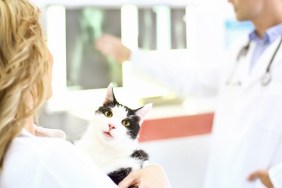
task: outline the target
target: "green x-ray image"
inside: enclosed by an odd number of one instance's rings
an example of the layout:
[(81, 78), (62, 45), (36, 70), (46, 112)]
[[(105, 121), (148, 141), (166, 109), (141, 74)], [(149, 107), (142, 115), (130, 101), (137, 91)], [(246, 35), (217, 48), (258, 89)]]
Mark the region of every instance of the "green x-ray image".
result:
[(187, 40), (186, 33), (186, 12), (185, 8), (172, 8), (171, 11), (171, 48), (174, 49), (183, 49), (187, 48), (186, 41)]
[(139, 32), (138, 39), (138, 46), (143, 49), (150, 50), (156, 50), (160, 48), (158, 47), (163, 47), (161, 42), (161, 46), (158, 46), (158, 42), (160, 45), (160, 41), (166, 41), (169, 49), (183, 49), (187, 48), (186, 41), (186, 12), (185, 7), (181, 7), (157, 6), (150, 7), (138, 7), (138, 28)]
[(121, 37), (121, 15), (120, 9), (96, 7), (83, 7), (79, 8), (72, 8), (66, 9), (66, 49), (67, 71), (67, 86), (71, 89), (77, 90), (86, 89), (106, 88), (111, 81), (118, 86), (122, 86), (122, 66), (114, 61), (113, 59), (104, 56), (95, 49), (95, 40), (103, 34), (109, 34)]
[(153, 10), (152, 8), (139, 8), (138, 13), (138, 23), (139, 29), (138, 46), (143, 49), (150, 50), (156, 50), (157, 48), (157, 41), (156, 20), (156, 14)]

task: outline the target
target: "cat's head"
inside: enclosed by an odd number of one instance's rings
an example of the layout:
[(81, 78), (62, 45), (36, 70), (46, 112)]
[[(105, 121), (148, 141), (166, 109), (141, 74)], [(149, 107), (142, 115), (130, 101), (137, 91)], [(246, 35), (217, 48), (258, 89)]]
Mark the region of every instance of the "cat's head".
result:
[(108, 142), (116, 142), (121, 144), (133, 141), (137, 138), (139, 133), (140, 127), (146, 115), (152, 108), (152, 104), (147, 104), (137, 109), (132, 109), (118, 102), (115, 97), (112, 85), (111, 83), (108, 87), (106, 96), (102, 106), (100, 106), (96, 112), (96, 123), (98, 119), (98, 126), (95, 125), (98, 130), (96, 129), (98, 135), (103, 141)]

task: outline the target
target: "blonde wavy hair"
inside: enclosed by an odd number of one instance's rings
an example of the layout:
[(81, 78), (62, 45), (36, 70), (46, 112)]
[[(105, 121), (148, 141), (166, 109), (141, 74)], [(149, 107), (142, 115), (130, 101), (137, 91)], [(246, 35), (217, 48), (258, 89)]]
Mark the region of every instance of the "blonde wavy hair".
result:
[[(23, 128), (26, 117), (36, 116), (40, 108), (46, 100), (48, 91), (45, 76), (50, 67), (50, 60), (48, 50), (42, 28), (40, 24), (40, 12), (38, 8), (34, 6), (27, 0), (0, 0), (0, 168), (2, 170), (5, 154), (13, 138), (17, 136)], [(26, 99), (25, 101), (27, 95), (31, 96), (33, 101), (32, 106), (28, 105)]]

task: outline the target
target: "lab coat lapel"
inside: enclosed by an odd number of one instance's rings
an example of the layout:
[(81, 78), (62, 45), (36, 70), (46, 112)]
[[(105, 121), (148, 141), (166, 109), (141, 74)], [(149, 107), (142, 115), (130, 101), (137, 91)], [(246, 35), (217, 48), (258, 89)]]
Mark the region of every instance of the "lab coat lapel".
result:
[[(246, 83), (247, 85), (252, 84), (257, 81), (261, 81), (260, 80), (264, 75), (272, 57), (281, 39), (280, 37), (275, 40), (263, 53), (255, 64), (254, 68), (249, 75), (249, 79), (246, 80)], [(275, 62), (276, 58), (278, 54), (277, 54), (273, 61), (272, 66)], [(249, 70), (248, 68), (247, 70)]]
[(237, 74), (239, 74), (239, 76), (238, 77), (242, 84), (242, 86), (246, 85), (246, 82), (247, 84), (250, 76), (249, 73), (249, 69), (250, 63), (254, 48), (254, 44), (252, 43), (250, 43), (250, 46), (248, 52), (245, 57), (241, 57), (243, 58), (239, 61), (238, 65)]

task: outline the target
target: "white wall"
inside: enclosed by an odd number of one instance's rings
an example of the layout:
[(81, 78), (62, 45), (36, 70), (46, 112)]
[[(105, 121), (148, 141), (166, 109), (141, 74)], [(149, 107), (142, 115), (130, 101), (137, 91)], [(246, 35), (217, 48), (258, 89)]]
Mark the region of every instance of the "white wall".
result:
[(48, 4), (67, 4), (72, 6), (73, 5), (77, 6), (78, 5), (110, 5), (108, 6), (117, 5), (128, 4), (147, 5), (151, 5), (160, 4), (178, 6), (191, 5), (191, 4), (208, 6), (209, 7), (213, 6), (215, 4), (219, 5), (220, 4), (225, 4), (227, 0), (102, 0), (104, 1), (96, 0), (29, 0), (40, 6)]
[(141, 145), (145, 151), (149, 153), (150, 160), (161, 165), (165, 171), (171, 184), (172, 188), (200, 188), (203, 186), (205, 170), (207, 162), (208, 154), (210, 139), (210, 135), (196, 135), (198, 136), (193, 136), (175, 139), (171, 139), (149, 142), (142, 143)]

